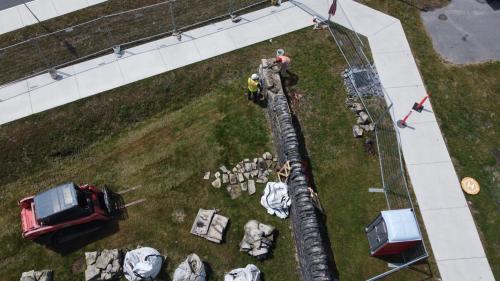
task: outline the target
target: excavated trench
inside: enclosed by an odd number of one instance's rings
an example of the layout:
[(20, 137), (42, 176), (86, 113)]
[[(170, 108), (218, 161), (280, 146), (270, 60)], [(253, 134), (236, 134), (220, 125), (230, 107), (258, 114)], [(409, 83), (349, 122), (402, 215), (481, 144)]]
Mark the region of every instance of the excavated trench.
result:
[(275, 61), (271, 59), (263, 59), (259, 71), (262, 81), (262, 93), (267, 96), (266, 110), (272, 128), (272, 132), (280, 166), (289, 161), (291, 169), (288, 179), (289, 194), (292, 200), (290, 215), (298, 258), (300, 278), (304, 281), (325, 281), (338, 280), (338, 273), (336, 269), (329, 239), (327, 233), (323, 215), (316, 206), (309, 188), (314, 186), (311, 173), (306, 170), (303, 160), (307, 158), (307, 152), (298, 121), (290, 110), (288, 97), (282, 83), (277, 67), (267, 67)]

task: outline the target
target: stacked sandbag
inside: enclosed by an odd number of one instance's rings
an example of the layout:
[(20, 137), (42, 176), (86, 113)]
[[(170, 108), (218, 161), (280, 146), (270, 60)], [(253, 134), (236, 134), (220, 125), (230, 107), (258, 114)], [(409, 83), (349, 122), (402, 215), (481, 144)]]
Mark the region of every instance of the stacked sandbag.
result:
[(85, 276), (85, 281), (95, 281), (112, 280), (117, 278), (122, 275), (122, 253), (119, 249), (115, 249), (109, 250), (106, 249), (101, 251), (87, 252), (85, 254), (86, 265)]
[(130, 281), (137, 281), (154, 280), (158, 275), (161, 269), (166, 256), (161, 255), (156, 249), (148, 247), (140, 247), (136, 249), (131, 251), (130, 251), (125, 254), (123, 269), (125, 278)]
[(274, 242), (274, 234), (275, 228), (269, 225), (263, 224), (256, 220), (249, 220), (244, 227), (245, 233), (243, 239), (240, 244), (240, 251), (247, 252), (251, 256), (255, 257), (259, 260), (263, 260), (267, 258), (270, 252)]
[(206, 274), (204, 265), (199, 256), (193, 253), (188, 256), (185, 261), (182, 262), (174, 272), (173, 281), (206, 281)]
[(260, 271), (255, 265), (251, 264), (250, 264), (243, 268), (238, 268), (231, 271), (224, 276), (224, 281), (260, 281)]

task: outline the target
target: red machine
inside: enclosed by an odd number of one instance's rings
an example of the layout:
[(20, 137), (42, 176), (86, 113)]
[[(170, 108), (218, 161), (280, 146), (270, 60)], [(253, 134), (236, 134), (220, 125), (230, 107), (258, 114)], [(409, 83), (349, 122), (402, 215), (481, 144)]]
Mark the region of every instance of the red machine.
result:
[(95, 223), (107, 221), (113, 219), (119, 209), (115, 205), (112, 201), (110, 192), (105, 188), (102, 191), (94, 186), (88, 185), (78, 186), (73, 183), (65, 183), (33, 196), (22, 199), (19, 203), (21, 209), (22, 237), (44, 243), (51, 242), (56, 235), (77, 227), (79, 229), (72, 234), (84, 234), (89, 232), (95, 230)]

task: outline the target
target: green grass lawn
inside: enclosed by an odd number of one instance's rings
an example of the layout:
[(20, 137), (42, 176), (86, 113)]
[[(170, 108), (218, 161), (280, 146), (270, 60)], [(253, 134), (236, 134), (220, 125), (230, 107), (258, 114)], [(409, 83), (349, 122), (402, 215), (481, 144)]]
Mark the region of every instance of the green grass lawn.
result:
[[(272, 260), (256, 263), (265, 274), (266, 281), (279, 280), (297, 280), (295, 252), (288, 221), (270, 217), (258, 203), (261, 186), (253, 197), (244, 196), (232, 201), (224, 190), (216, 190), (200, 178), (206, 170), (214, 170), (221, 164), (231, 165), (246, 157), (253, 157), (273, 148), (264, 112), (242, 96), (244, 82), (263, 57), (270, 57), (278, 47), (284, 47), (293, 57), (292, 71), (299, 76), (298, 84), (291, 90), (304, 92), (305, 96), (295, 108), (301, 121), (317, 187), (326, 212), (328, 229), (341, 280), (361, 280), (386, 270), (388, 264), (368, 256), (368, 245), (362, 229), (386, 205), (383, 195), (368, 193), (367, 188), (379, 182), (377, 159), (364, 153), (363, 143), (351, 138), (351, 126), (355, 116), (343, 106), (345, 94), (339, 75), (345, 64), (327, 32), (314, 32), (308, 29), (285, 36), (207, 61), (148, 79), (87, 99), (5, 125), (0, 128), (1, 154), (2, 207), (5, 211), (0, 220), (7, 227), (0, 229), (0, 241), (4, 246), (0, 251), (1, 274), (9, 279), (19, 278), (20, 272), (34, 268), (53, 268), (59, 280), (74, 280), (84, 273), (76, 272), (84, 251), (115, 247), (132, 248), (138, 245), (149, 245), (157, 248), (168, 255), (166, 275), (191, 252), (196, 252), (211, 265), (212, 280), (220, 280), (224, 271), (256, 261), (237, 251), (237, 246), (243, 234), (242, 227), (247, 220), (254, 218), (276, 226), (280, 232)], [(20, 238), (17, 200), (51, 186), (69, 180), (82, 183), (107, 184), (118, 190), (141, 184), (143, 188), (126, 194), (126, 202), (146, 197), (147, 202), (129, 208), (129, 219), (119, 222), (119, 231), (105, 235), (72, 252), (62, 255)], [(216, 245), (188, 233), (196, 212), (200, 208), (219, 208), (232, 219), (224, 245)], [(395, 274), (392, 280), (421, 280), (426, 276), (411, 270)], [(173, 213), (185, 213), (183, 223), (174, 219)]]

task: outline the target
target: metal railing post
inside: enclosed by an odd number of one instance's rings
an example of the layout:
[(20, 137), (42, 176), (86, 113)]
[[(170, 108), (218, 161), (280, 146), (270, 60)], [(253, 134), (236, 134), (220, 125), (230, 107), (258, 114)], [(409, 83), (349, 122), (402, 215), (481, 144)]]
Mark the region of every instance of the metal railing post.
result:
[(175, 20), (174, 8), (174, 4), (172, 3), (175, 1), (170, 1), (169, 4), (169, 8), (171, 20), (173, 27), (173, 33), (178, 33), (177, 28)]
[(387, 114), (388, 114), (393, 105), (392, 102), (388, 108), (387, 106), (387, 108), (378, 118), (374, 123), (374, 126), (377, 127), (380, 122), (385, 116)]
[(38, 43), (38, 40), (34, 39), (30, 41), (33, 43), (33, 44), (38, 55), (44, 63), (47, 69), (51, 68), (50, 67), (50, 64), (46, 57), (43, 54)]
[(231, 19), (234, 15), (234, 0), (229, 0), (229, 14), (231, 17)]
[(175, 4), (174, 6), (175, 0), (169, 2), (169, 7), (171, 19), (173, 26), (173, 28), (172, 35), (177, 37), (177, 38), (180, 42), (182, 38), (181, 32), (179, 31), (178, 31), (175, 19)]

